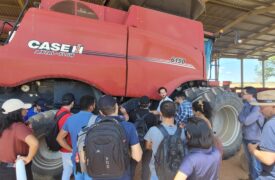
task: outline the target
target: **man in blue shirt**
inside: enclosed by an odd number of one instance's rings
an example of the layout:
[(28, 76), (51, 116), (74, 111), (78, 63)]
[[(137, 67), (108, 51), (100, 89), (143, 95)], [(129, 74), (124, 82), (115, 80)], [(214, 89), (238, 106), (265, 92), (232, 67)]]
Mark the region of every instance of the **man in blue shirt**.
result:
[(26, 121), (31, 117), (41, 112), (44, 112), (47, 108), (46, 109), (47, 104), (45, 100), (42, 98), (37, 99), (35, 102), (34, 100), (33, 106), (29, 109), (28, 110), (27, 114), (24, 118), (24, 121)]
[(261, 135), (261, 131), (263, 126), (264, 120), (264, 118), (260, 110), (259, 106), (254, 106), (249, 103), (253, 102), (257, 102), (255, 98), (257, 93), (257, 90), (253, 87), (245, 87), (242, 94), (242, 98), (245, 102), (243, 108), (239, 115), (239, 120), (242, 126), (243, 140), (243, 146), (244, 152), (247, 158), (249, 166), (249, 177), (254, 180), (255, 179), (259, 176), (262, 170), (261, 164), (254, 156), (250, 154), (247, 147), (248, 143), (259, 143)]
[[(61, 146), (69, 151), (72, 151), (72, 159), (74, 171), (74, 174), (75, 180), (91, 180), (91, 176), (90, 178), (87, 173), (83, 173), (76, 171), (76, 164), (77, 166), (76, 160), (79, 158), (77, 154), (77, 137), (82, 128), (88, 125), (89, 120), (93, 114), (92, 113), (95, 108), (95, 98), (91, 96), (87, 95), (80, 98), (80, 107), (81, 111), (80, 112), (69, 117), (63, 127), (60, 131), (57, 137), (57, 141)], [(68, 134), (70, 135), (72, 144), (72, 149), (70, 146), (67, 142), (66, 137)]]
[(258, 180), (264, 180), (275, 179), (275, 90), (266, 90), (268, 91), (264, 91), (257, 94), (258, 102), (253, 102), (250, 104), (255, 105), (259, 105), (261, 109), (262, 114), (266, 117), (267, 120), (263, 128), (261, 137), (259, 145), (257, 144), (248, 144), (248, 148), (251, 154), (253, 154), (262, 164), (263, 170), (261, 174), (257, 179)]
[[(118, 116), (118, 105), (116, 101), (113, 97), (108, 95), (104, 95), (99, 99), (98, 104), (99, 111), (102, 116), (108, 116), (117, 119), (120, 123), (124, 129), (125, 131), (127, 141), (129, 144), (132, 159), (133, 159), (138, 162), (141, 160), (142, 155), (142, 151), (137, 134), (136, 128), (133, 124), (128, 122), (124, 120), (122, 116)], [(114, 178), (107, 180), (131, 180), (130, 167), (128, 167), (122, 177), (114, 179)]]
[(179, 105), (176, 114), (175, 119), (178, 124), (185, 124), (187, 123), (187, 119), (193, 116), (192, 103), (186, 99), (186, 96), (184, 92), (180, 92), (176, 94), (175, 98), (175, 102)]

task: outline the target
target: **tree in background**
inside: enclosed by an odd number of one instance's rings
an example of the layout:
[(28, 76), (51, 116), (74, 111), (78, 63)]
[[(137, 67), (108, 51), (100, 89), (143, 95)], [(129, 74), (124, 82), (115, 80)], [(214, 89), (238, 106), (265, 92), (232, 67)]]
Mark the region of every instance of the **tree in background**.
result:
[[(265, 80), (267, 80), (273, 77), (275, 77), (275, 56), (274, 56), (272, 57), (271, 57), (267, 60), (265, 62)], [(256, 65), (255, 71), (259, 79), (262, 79), (262, 67), (263, 66), (259, 65), (257, 67)]]

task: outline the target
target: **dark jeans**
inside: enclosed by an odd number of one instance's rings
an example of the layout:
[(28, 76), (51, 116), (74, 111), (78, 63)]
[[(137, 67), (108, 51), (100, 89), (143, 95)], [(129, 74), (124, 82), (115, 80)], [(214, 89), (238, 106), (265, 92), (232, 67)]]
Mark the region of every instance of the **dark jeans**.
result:
[(138, 176), (138, 174), (141, 174), (141, 180), (149, 180), (150, 178), (150, 171), (149, 164), (151, 159), (152, 153), (152, 151), (150, 150), (145, 150), (143, 153), (141, 162), (138, 162), (142, 164), (141, 165), (141, 172), (138, 172), (138, 170), (140, 170), (140, 169), (137, 169), (136, 168), (138, 164), (135, 160), (131, 159), (131, 175), (133, 180), (135, 176)]
[[(7, 167), (4, 165), (0, 165), (0, 179), (3, 180), (16, 180), (16, 171), (14, 167)], [(30, 163), (25, 166), (26, 170), (27, 179), (29, 180), (33, 180), (33, 177), (31, 167), (31, 163)]]

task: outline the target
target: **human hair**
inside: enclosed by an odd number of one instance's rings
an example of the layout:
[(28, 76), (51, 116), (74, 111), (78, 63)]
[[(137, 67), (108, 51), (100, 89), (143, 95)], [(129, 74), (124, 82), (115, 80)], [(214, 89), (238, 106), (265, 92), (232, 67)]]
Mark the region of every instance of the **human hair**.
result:
[(205, 121), (203, 119), (196, 117), (192, 117), (188, 119), (188, 122), (186, 126), (187, 138), (187, 143), (189, 148), (199, 148), (206, 149), (210, 148), (213, 144), (213, 135), (212, 131)]
[(150, 105), (150, 100), (148, 96), (142, 96), (139, 100), (139, 107), (143, 109), (145, 109), (149, 107)]
[(95, 103), (95, 98), (93, 96), (87, 95), (85, 95), (81, 97), (80, 100), (80, 109), (83, 110), (88, 110), (90, 106), (94, 105)]
[(160, 93), (160, 92), (163, 88), (167, 93), (167, 89), (165, 87), (161, 87), (158, 89), (158, 93)]
[(73, 94), (71, 93), (67, 93), (63, 95), (62, 98), (62, 104), (63, 106), (67, 106), (71, 104), (71, 103), (75, 101), (75, 98)]
[(108, 116), (114, 113), (115, 113), (116, 109), (115, 105), (113, 106), (108, 106), (100, 108), (100, 111), (106, 116)]
[(180, 91), (181, 92), (177, 92), (175, 95), (175, 98), (181, 98), (185, 99), (186, 98), (186, 94), (185, 93)]
[(169, 118), (173, 118), (175, 116), (176, 112), (176, 106), (174, 102), (168, 101), (164, 101), (162, 104), (161, 102), (160, 111), (163, 117)]
[(101, 97), (100, 98), (98, 102), (98, 107), (101, 112), (102, 113), (106, 116), (108, 116), (116, 112), (116, 106), (117, 104), (116, 99), (109, 95), (104, 95)]
[(3, 114), (1, 111), (0, 116), (0, 138), (4, 130), (10, 127), (13, 123), (22, 122), (22, 123), (24, 122), (22, 113), (22, 109), (21, 109), (14, 111), (7, 114)]
[(251, 95), (255, 98), (257, 97), (257, 89), (251, 86), (248, 86), (244, 88), (246, 90), (246, 94), (247, 93)]
[(212, 107), (211, 107), (209, 102), (200, 100), (195, 102), (192, 105), (193, 110), (196, 112), (201, 112), (206, 118), (210, 120), (212, 116)]

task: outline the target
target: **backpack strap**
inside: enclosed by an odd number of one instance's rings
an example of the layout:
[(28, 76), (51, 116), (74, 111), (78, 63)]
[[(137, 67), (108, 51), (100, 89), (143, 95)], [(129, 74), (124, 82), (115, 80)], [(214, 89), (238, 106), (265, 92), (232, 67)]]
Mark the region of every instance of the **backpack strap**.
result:
[(161, 132), (164, 137), (164, 138), (170, 135), (162, 124), (158, 125), (157, 127)]
[(136, 119), (141, 119), (142, 118), (137, 112), (136, 117)]
[(96, 115), (91, 115), (91, 116), (86, 127), (89, 127), (95, 123), (97, 118), (99, 117)]
[(69, 112), (65, 111), (63, 112), (58, 115), (56, 114), (54, 118), (55, 123), (56, 122), (59, 122), (60, 119), (67, 114), (69, 114)]
[(182, 133), (182, 128), (181, 128), (177, 126), (177, 129), (174, 135), (179, 136), (180, 137)]
[(145, 120), (145, 118), (148, 114), (149, 116), (149, 113), (146, 113), (142, 116), (140, 116), (137, 112), (136, 117), (136, 119), (141, 119)]
[[(258, 118), (256, 122), (256, 123), (259, 128), (260, 128), (261, 132), (262, 132), (264, 124), (262, 126), (260, 123)], [(250, 110), (250, 112), (257, 106), (251, 105)]]

